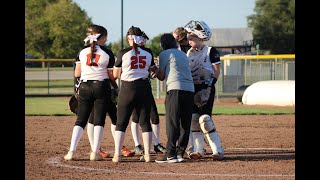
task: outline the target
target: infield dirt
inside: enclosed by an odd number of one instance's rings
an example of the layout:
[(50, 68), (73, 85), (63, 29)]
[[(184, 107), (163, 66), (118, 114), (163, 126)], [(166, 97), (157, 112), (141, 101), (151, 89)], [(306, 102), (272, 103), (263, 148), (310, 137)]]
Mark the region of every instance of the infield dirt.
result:
[[(113, 163), (110, 158), (106, 158), (101, 161), (90, 161), (89, 158), (90, 149), (86, 131), (83, 134), (78, 146), (76, 154), (76, 161), (64, 161), (63, 157), (68, 151), (73, 126), (75, 120), (75, 116), (25, 116), (25, 180), (57, 179), (166, 179), (295, 179), (295, 115), (213, 115), (213, 119), (225, 150), (225, 159), (222, 161), (212, 161), (210, 154), (211, 150), (208, 144), (206, 147), (208, 153), (204, 159), (196, 160), (191, 160), (186, 158), (186, 162), (169, 164), (161, 164), (153, 162), (147, 163), (139, 161), (140, 156), (128, 157), (123, 157), (123, 162), (119, 163)], [(110, 130), (110, 120), (107, 116), (104, 135), (102, 143), (102, 148), (113, 155), (114, 146)], [(129, 124), (126, 133), (124, 145), (131, 149), (134, 145)], [(164, 116), (160, 116), (161, 132), (161, 141), (165, 146), (166, 141), (165, 122)], [(240, 106), (234, 99), (228, 101), (215, 103), (215, 105), (221, 105)], [(151, 154), (155, 158), (162, 154)], [(293, 107), (280, 107), (283, 108), (295, 108)], [(271, 106), (268, 108), (280, 108)]]

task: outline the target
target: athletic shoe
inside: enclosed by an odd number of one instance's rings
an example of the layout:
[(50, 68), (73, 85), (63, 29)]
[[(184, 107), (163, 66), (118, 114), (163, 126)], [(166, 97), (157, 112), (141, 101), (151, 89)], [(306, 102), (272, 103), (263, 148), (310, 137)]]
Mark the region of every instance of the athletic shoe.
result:
[(140, 161), (151, 162), (152, 160), (152, 159), (151, 155), (144, 155), (140, 157)]
[(135, 152), (133, 152), (128, 149), (124, 146), (123, 146), (121, 150), (121, 152), (122, 156), (129, 157), (131, 157), (135, 155)]
[(163, 156), (156, 159), (155, 162), (160, 163), (174, 163), (178, 162), (178, 159), (175, 157), (168, 157), (165, 155), (163, 155)]
[(91, 152), (90, 156), (90, 160), (93, 161), (98, 161), (103, 159), (103, 157), (99, 154), (101, 153), (97, 153)]
[(158, 145), (154, 145), (154, 151), (157, 153), (161, 152), (162, 153), (167, 153), (167, 151), (165, 147), (164, 147), (159, 143)]
[(224, 156), (223, 154), (219, 153), (215, 154), (212, 154), (212, 159), (218, 161), (219, 161), (223, 160)]
[(101, 150), (101, 149), (100, 147), (98, 152), (103, 158), (107, 158), (110, 157), (110, 154), (108, 154)]
[(121, 162), (121, 155), (117, 155), (115, 153), (112, 159), (112, 162), (117, 163)]
[(180, 162), (184, 161), (183, 155), (179, 154), (178, 156), (177, 154), (177, 158), (178, 162)]
[(144, 150), (142, 146), (140, 144), (136, 146), (135, 146), (133, 150), (131, 151), (135, 152), (136, 155), (143, 155), (144, 154)]
[(202, 155), (198, 152), (193, 152), (188, 155), (190, 159), (198, 159), (203, 157), (203, 155)]
[(74, 160), (74, 153), (76, 152), (72, 151), (68, 151), (67, 155), (64, 156), (64, 159), (70, 161), (70, 160)]

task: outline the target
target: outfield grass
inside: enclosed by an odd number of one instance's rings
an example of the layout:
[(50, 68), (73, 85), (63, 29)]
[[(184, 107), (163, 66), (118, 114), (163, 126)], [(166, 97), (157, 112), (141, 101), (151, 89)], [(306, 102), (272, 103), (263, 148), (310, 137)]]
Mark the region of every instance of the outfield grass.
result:
[[(68, 102), (70, 97), (25, 97), (25, 115), (28, 116), (70, 116), (74, 115), (69, 109)], [(265, 115), (288, 114), (295, 114), (294, 110), (269, 109), (265, 108), (254, 108), (240, 107), (218, 106), (214, 106), (214, 114), (217, 115)], [(160, 115), (165, 115), (165, 109), (164, 104), (157, 104), (158, 111)]]
[[(72, 67), (50, 67), (50, 69), (49, 67), (50, 71), (72, 71), (75, 69)], [(26, 68), (25, 71), (47, 71), (48, 69), (47, 67), (41, 68), (43, 67), (34, 67), (30, 68)]]

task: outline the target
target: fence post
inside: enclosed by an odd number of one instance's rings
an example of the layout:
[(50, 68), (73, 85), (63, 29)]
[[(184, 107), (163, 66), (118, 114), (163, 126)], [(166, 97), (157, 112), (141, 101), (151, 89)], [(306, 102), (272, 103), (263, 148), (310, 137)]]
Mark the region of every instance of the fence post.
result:
[(50, 68), (50, 62), (48, 62), (47, 67), (48, 65), (47, 69), (48, 75), (48, 96), (50, 93), (49, 91), (50, 87), (50, 72), (49, 74)]

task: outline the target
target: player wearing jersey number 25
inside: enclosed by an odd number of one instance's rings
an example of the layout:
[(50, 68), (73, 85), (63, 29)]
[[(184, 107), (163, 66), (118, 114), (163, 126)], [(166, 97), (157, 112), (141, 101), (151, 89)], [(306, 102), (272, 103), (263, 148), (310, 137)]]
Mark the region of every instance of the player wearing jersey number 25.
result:
[(118, 101), (117, 120), (114, 140), (115, 146), (115, 150), (112, 162), (121, 162), (120, 149), (124, 141), (125, 132), (134, 108), (139, 116), (139, 123), (142, 130), (142, 136), (144, 147), (144, 152), (143, 159), (147, 162), (152, 161), (150, 153), (152, 137), (152, 130), (150, 120), (150, 115), (152, 92), (148, 77), (149, 75), (149, 70), (155, 72), (159, 70), (155, 65), (152, 51), (148, 48), (139, 45), (145, 39), (142, 37), (143, 33), (140, 28), (132, 26), (129, 29), (126, 36), (130, 47), (120, 50), (117, 56), (117, 60), (115, 63), (113, 71), (114, 77), (121, 79), (121, 83)]

